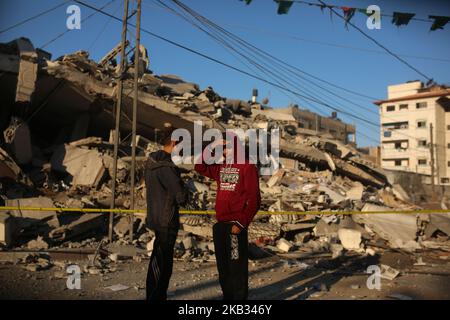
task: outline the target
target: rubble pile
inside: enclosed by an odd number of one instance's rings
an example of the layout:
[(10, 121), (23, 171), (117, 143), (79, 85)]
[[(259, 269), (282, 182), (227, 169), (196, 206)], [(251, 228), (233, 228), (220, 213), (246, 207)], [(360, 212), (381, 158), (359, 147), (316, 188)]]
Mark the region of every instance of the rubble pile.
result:
[[(87, 52), (81, 51), (51, 60), (49, 54), (34, 48), (29, 40), (23, 38), (0, 46), (1, 98), (0, 128), (3, 132), (0, 148), (0, 205), (12, 207), (39, 207), (40, 211), (13, 209), (0, 212), (0, 244), (5, 250), (14, 247), (30, 251), (52, 252), (57, 255), (69, 250), (71, 254), (98, 255), (100, 267), (85, 269), (92, 273), (109, 262), (146, 258), (151, 251), (153, 235), (145, 226), (145, 214), (134, 213), (133, 227), (134, 241), (128, 241), (131, 221), (129, 215), (116, 214), (114, 224), (114, 242), (101, 250), (106, 243), (104, 236), (107, 232), (107, 215), (94, 210), (110, 208), (112, 195), (114, 109), (118, 78), (114, 50), (98, 63), (90, 59)], [(198, 85), (186, 82), (174, 75), (154, 75), (148, 69), (148, 59), (144, 59), (144, 66), (139, 66), (138, 143), (135, 209), (146, 209), (144, 167), (148, 153), (158, 149), (158, 132), (169, 124), (193, 132), (194, 121), (201, 120), (205, 127), (223, 129), (230, 128), (280, 129), (280, 167), (270, 176), (261, 176), (262, 214), (258, 214), (249, 230), (252, 254), (257, 256), (275, 254), (291, 257), (302, 257), (314, 254), (325, 254), (337, 257), (348, 251), (373, 255), (378, 250), (389, 247), (412, 251), (427, 248), (450, 248), (450, 214), (431, 215), (382, 213), (400, 210), (420, 210), (410, 202), (407, 194), (400, 185), (391, 185), (381, 169), (363, 159), (353, 143), (346, 143), (330, 134), (301, 128), (297, 106), (279, 111), (262, 104), (222, 97), (210, 87), (201, 91)], [(120, 138), (115, 208), (130, 209), (131, 117), (134, 65), (129, 64), (124, 75), (124, 110)], [(213, 257), (212, 231), (213, 217), (182, 215), (182, 226), (175, 250), (175, 258), (208, 260)], [(213, 210), (217, 184), (194, 173), (191, 167), (185, 167), (182, 175), (190, 194), (186, 210)], [(37, 270), (51, 266), (41, 256), (25, 256), (28, 268)], [(133, 246), (133, 252), (125, 254), (114, 245)], [(87, 213), (78, 211), (64, 212), (63, 208), (94, 209)], [(344, 212), (362, 212), (349, 215)], [(363, 213), (375, 211), (383, 214)], [(142, 56), (147, 57), (145, 47)]]

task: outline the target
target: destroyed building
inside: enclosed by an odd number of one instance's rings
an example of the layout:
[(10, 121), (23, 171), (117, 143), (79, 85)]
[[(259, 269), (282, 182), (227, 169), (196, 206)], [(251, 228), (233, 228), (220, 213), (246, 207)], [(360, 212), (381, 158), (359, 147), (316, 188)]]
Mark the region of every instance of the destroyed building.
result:
[[(345, 250), (368, 254), (389, 247), (410, 251), (428, 248), (450, 248), (449, 236), (450, 214), (431, 215), (416, 213), (395, 214), (400, 210), (419, 210), (402, 186), (390, 181), (382, 169), (362, 156), (354, 143), (355, 128), (336, 119), (336, 113), (329, 119), (298, 108), (272, 109), (258, 103), (222, 97), (210, 87), (201, 90), (197, 84), (186, 82), (174, 75), (155, 75), (148, 71), (148, 59), (144, 59), (144, 65), (140, 69), (137, 127), (138, 143), (136, 198), (133, 243), (151, 251), (152, 233), (145, 228), (145, 185), (143, 179), (143, 165), (149, 152), (158, 149), (158, 132), (168, 124), (194, 132), (194, 121), (201, 120), (205, 127), (223, 130), (227, 128), (280, 128), (280, 168), (270, 177), (261, 176), (262, 207), (249, 231), (250, 242), (278, 254), (300, 255), (306, 252), (327, 251), (337, 257)], [(2, 132), (0, 155), (0, 205), (12, 208), (0, 210), (0, 242), (4, 248), (21, 247), (45, 250), (52, 248), (99, 247), (107, 227), (107, 213), (112, 197), (111, 184), (114, 116), (118, 77), (114, 60), (119, 50), (113, 50), (99, 62), (90, 60), (88, 52), (80, 51), (51, 60), (50, 54), (34, 48), (28, 39), (23, 38), (0, 45), (0, 128)], [(115, 208), (130, 209), (131, 121), (134, 65), (129, 64), (124, 76), (123, 111), (121, 125)], [(217, 186), (187, 168), (183, 177), (190, 192), (190, 201), (184, 210), (212, 210)], [(214, 217), (182, 215), (182, 235), (206, 240), (211, 238)], [(114, 241), (127, 244), (129, 215), (116, 214), (114, 221)], [(193, 254), (192, 242), (180, 241), (176, 251), (179, 256)], [(89, 213), (73, 210), (68, 213), (67, 208), (88, 209)], [(43, 208), (39, 211), (30, 211), (26, 207)], [(201, 254), (210, 253), (212, 248), (204, 248)]]

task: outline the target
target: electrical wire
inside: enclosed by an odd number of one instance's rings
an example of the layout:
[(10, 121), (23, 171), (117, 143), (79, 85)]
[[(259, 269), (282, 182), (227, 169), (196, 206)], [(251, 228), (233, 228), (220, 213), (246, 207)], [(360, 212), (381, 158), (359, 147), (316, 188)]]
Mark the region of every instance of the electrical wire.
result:
[[(65, 31), (57, 35), (53, 38), (48, 41), (41, 46), (39, 47), (43, 49), (44, 49), (54, 42), (73, 30), (71, 29), (66, 29)], [(85, 18), (81, 20), (82, 23), (87, 21), (98, 13), (99, 12), (95, 12), (89, 15)], [(101, 7), (100, 10), (103, 10), (117, 0), (111, 0)]]
[(25, 19), (21, 21), (2, 30), (0, 30), (0, 34), (4, 33), (20, 26), (31, 21), (43, 16), (61, 7), (71, 1), (72, 0), (66, 0), (61, 3), (49, 9), (43, 11), (35, 15)]
[[(337, 11), (330, 7), (330, 9), (333, 13), (339, 17), (367, 38), (373, 42), (378, 46), (383, 49), (388, 53), (405, 65), (423, 77), (429, 81), (432, 81), (432, 78), (429, 77), (402, 58), (400, 57), (385, 46), (369, 35), (360, 28), (354, 24), (350, 21), (348, 21), (340, 14)], [(322, 4), (327, 6), (327, 5), (324, 1), (320, 0), (317, 0)]]

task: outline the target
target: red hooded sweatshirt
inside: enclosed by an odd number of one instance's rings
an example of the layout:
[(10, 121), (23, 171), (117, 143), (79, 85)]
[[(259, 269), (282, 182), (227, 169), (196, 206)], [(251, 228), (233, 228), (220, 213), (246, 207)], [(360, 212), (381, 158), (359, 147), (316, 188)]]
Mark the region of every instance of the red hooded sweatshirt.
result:
[(244, 164), (237, 164), (235, 160), (233, 164), (213, 164), (209, 165), (204, 163), (195, 165), (195, 171), (216, 181), (218, 187), (215, 207), (217, 220), (221, 222), (235, 222), (243, 228), (247, 228), (253, 219), (260, 207), (261, 199), (259, 185), (259, 178), (257, 169), (255, 165), (249, 163), (247, 159)]

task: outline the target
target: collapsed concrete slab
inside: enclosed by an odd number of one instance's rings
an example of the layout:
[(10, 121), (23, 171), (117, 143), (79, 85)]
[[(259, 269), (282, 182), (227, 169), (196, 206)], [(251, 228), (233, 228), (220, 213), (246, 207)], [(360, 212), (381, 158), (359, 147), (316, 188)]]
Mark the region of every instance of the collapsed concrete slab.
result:
[(356, 214), (352, 215), (353, 220), (358, 223), (363, 224), (368, 227), (379, 236), (384, 239), (389, 241), (390, 245), (396, 248), (411, 249), (415, 249), (419, 247), (418, 243), (416, 242), (418, 229), (417, 222), (417, 214), (405, 214), (381, 213), (384, 211), (392, 211), (390, 207), (385, 207), (367, 203), (362, 209), (361, 212), (372, 211), (379, 211), (380, 214), (375, 213), (365, 214)]
[[(6, 200), (6, 206), (15, 207), (20, 208), (16, 210), (10, 210), (10, 214), (14, 217), (21, 218), (21, 224), (27, 224), (27, 222), (34, 223), (48, 220), (52, 220), (52, 225), (57, 226), (59, 225), (58, 219), (56, 211), (49, 209), (50, 208), (54, 208), (54, 202), (49, 198), (40, 196), (40, 197), (17, 199), (10, 199)], [(33, 210), (21, 209), (22, 207), (26, 208), (28, 207), (40, 209), (41, 210)]]
[(101, 227), (104, 222), (105, 214), (84, 214), (78, 219), (69, 224), (62, 226), (51, 231), (49, 235), (50, 238), (56, 241), (66, 241), (81, 235), (92, 231)]
[(52, 169), (57, 171), (69, 173), (72, 177), (72, 185), (77, 186), (83, 186), (96, 187), (105, 172), (105, 168), (103, 163), (102, 156), (97, 150), (93, 150), (74, 147), (63, 145), (58, 148), (54, 153), (51, 159)]

